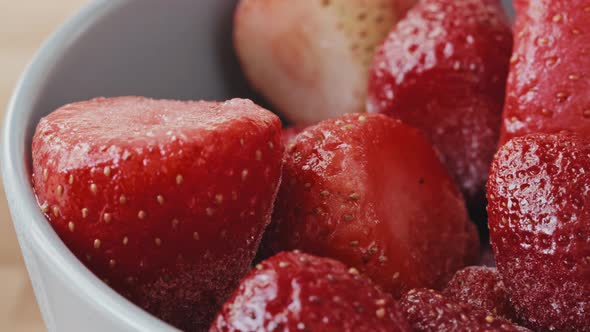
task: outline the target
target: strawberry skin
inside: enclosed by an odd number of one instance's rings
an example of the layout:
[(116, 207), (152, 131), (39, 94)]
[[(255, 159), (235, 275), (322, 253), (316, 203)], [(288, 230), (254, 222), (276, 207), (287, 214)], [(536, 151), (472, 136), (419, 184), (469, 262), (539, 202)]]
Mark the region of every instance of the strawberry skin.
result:
[(502, 144), (514, 137), (541, 132), (548, 133), (569, 130), (588, 134), (590, 130), (590, 48), (590, 32), (587, 27), (590, 20), (590, 3), (582, 0), (537, 0), (533, 1), (517, 0), (515, 4), (517, 15), (515, 30), (515, 42), (507, 88), (507, 93), (502, 126)]
[(357, 270), (348, 268), (340, 262), (326, 258), (321, 258), (297, 252), (283, 252), (257, 265), (255, 269), (241, 281), (240, 285), (231, 298), (223, 307), (211, 328), (210, 332), (249, 331), (332, 331), (336, 332), (375, 331), (407, 332), (412, 331), (393, 297), (376, 288), (369, 279), (360, 275)]
[(497, 266), (521, 321), (534, 330), (590, 331), (590, 217), (588, 192), (590, 188), (590, 141), (585, 137), (563, 132), (554, 134), (533, 134), (512, 139), (499, 150), (492, 165), (488, 187), (488, 207), (491, 242), (496, 255)]
[(511, 321), (516, 321), (514, 310), (510, 302), (508, 293), (499, 273), (495, 268), (480, 266), (471, 266), (457, 272), (453, 277), (444, 290), (443, 294), (448, 297), (474, 306), (491, 314), (500, 316)]
[(377, 53), (369, 78), (368, 111), (391, 115), (423, 131), (440, 153), (441, 160), (462, 191), (474, 216), (484, 211), (484, 189), (489, 167), (497, 146), (504, 98), (505, 85), (512, 45), (512, 36), (509, 23), (498, 0), (424, 0), (410, 10), (389, 35)]
[(267, 255), (284, 250), (300, 249), (315, 255), (335, 258), (364, 272), (385, 290), (399, 297), (403, 290), (419, 286), (442, 287), (455, 271), (472, 259), (472, 251), (478, 251), (477, 237), (468, 218), (462, 197), (425, 137), (418, 131), (384, 115), (364, 113), (346, 115), (336, 119), (324, 121), (301, 132), (288, 147), (283, 172), (283, 180), (276, 203), (272, 223), (264, 237), (262, 246)]
[(450, 331), (473, 332), (485, 331), (496, 332), (506, 331), (525, 332), (530, 330), (511, 323), (470, 305), (445, 297), (436, 291), (424, 289), (416, 289), (410, 291), (401, 299), (400, 304), (415, 332), (429, 332)]
[(40, 120), (33, 141), (33, 181), (38, 200), (51, 225), (69, 248), (88, 268), (119, 292), (141, 307), (177, 327), (187, 330), (199, 330), (207, 327), (216, 311), (248, 270), (262, 234), (268, 222), (280, 178), (283, 149), (280, 120), (274, 115), (249, 101), (235, 99), (222, 103), (155, 100), (138, 97), (102, 98), (66, 105)]
[(235, 13), (234, 44), (245, 74), (256, 90), (263, 94), (283, 115), (296, 125), (310, 125), (324, 119), (347, 113), (364, 111), (368, 73), (375, 49), (384, 39), (391, 28), (416, 1), (412, 0), (313, 0), (303, 1), (281, 0), (241, 0)]

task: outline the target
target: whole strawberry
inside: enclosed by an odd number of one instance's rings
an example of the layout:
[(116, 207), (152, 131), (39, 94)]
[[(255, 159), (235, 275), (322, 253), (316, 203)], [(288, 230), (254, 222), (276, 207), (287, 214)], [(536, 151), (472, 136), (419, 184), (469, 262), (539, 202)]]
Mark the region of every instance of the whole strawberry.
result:
[(518, 326), (506, 320), (499, 318), (469, 304), (463, 303), (446, 297), (436, 291), (425, 289), (415, 289), (410, 291), (400, 300), (400, 304), (414, 332), (432, 332), (449, 331), (472, 332), (486, 331), (491, 332), (524, 332), (529, 331), (528, 329)]
[(443, 293), (447, 296), (461, 302), (467, 303), (485, 311), (489, 313), (512, 321), (516, 321), (514, 310), (510, 302), (509, 295), (499, 273), (496, 269), (482, 266), (472, 266), (456, 272), (452, 279), (447, 285)]
[(512, 139), (500, 149), (492, 166), (488, 188), (488, 208), (491, 240), (496, 256), (497, 266), (521, 321), (535, 330), (590, 331), (590, 195), (590, 142), (588, 138), (566, 133), (551, 134), (534, 134)]
[(503, 118), (502, 144), (513, 137), (540, 132), (556, 132), (562, 130), (571, 130), (586, 134), (590, 133), (590, 51), (590, 31), (587, 27), (590, 19), (590, 3), (584, 0), (518, 0), (514, 2), (517, 14), (515, 29), (515, 43), (508, 82), (506, 101)]
[(332, 331), (336, 332), (373, 331), (409, 332), (411, 329), (395, 301), (391, 296), (376, 288), (368, 278), (360, 275), (357, 270), (348, 268), (340, 262), (326, 258), (321, 258), (297, 252), (283, 252), (259, 264), (248, 276), (243, 279), (231, 298), (223, 307), (209, 331)]
[(307, 128), (292, 141), (287, 150), (282, 183), (276, 203), (272, 223), (263, 240), (263, 247), (267, 255), (284, 250), (300, 249), (315, 255), (336, 258), (368, 275), (385, 290), (399, 297), (404, 290), (420, 286), (442, 287), (455, 271), (474, 261), (479, 251), (476, 232), (468, 218), (462, 197), (427, 140), (419, 131), (381, 114), (350, 114)]
[(324, 119), (351, 112), (365, 111), (365, 103), (368, 73), (375, 49), (384, 39), (391, 28), (417, 0), (285, 0), (240, 0), (235, 14), (234, 33), (234, 44), (245, 74), (256, 90), (263, 94), (281, 113), (296, 125), (310, 125)]
[(479, 219), (484, 210), (484, 188), (490, 164), (497, 147), (504, 98), (505, 84), (512, 44), (512, 36), (509, 23), (498, 0), (423, 0), (408, 12), (407, 16), (400, 21), (377, 52), (369, 80), (368, 111), (388, 114), (422, 130), (440, 153), (441, 160), (462, 191), (473, 215)]
[(32, 145), (34, 187), (43, 211), (54, 229), (72, 252), (98, 276), (139, 306), (177, 327), (187, 330), (198, 330), (207, 327), (216, 312), (249, 268), (262, 234), (268, 223), (280, 176), (283, 150), (280, 122), (276, 116), (249, 101), (233, 100), (223, 103), (156, 100), (137, 97), (102, 98), (66, 105), (40, 120)]

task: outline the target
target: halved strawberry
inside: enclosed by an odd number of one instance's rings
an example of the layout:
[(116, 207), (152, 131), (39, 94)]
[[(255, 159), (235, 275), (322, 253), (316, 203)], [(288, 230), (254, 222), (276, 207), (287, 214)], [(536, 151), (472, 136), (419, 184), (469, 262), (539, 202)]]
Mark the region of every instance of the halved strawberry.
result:
[(540, 331), (590, 331), (590, 195), (590, 138), (565, 132), (553, 134), (533, 134), (512, 139), (499, 150), (492, 165), (488, 187), (488, 207), (491, 242), (495, 252), (498, 269), (507, 288), (518, 316), (527, 326)]
[(352, 114), (331, 120), (327, 120), (305, 130), (290, 144), (286, 158), (282, 183), (273, 216), (273, 221), (263, 241), (267, 254), (290, 249), (300, 249), (313, 254), (335, 258), (366, 273), (384, 289), (398, 296), (405, 290), (418, 286), (440, 287), (474, 255), (470, 250), (477, 250), (477, 236), (471, 227), (462, 197), (425, 137), (416, 130), (386, 116), (378, 114)]
[(486, 331), (493, 332), (511, 331), (518, 332), (525, 332), (530, 330), (523, 327), (518, 326), (508, 321), (490, 314), (469, 304), (458, 302), (452, 299), (445, 297), (436, 291), (425, 289), (414, 289), (405, 294), (400, 303), (404, 312), (414, 331), (419, 332), (430, 332), (451, 331), (474, 332)]
[(40, 120), (33, 141), (33, 177), (35, 190), (42, 209), (52, 226), (72, 252), (98, 276), (106, 281), (115, 289), (146, 310), (182, 329), (191, 330), (207, 327), (216, 311), (248, 270), (262, 234), (268, 223), (279, 180), (283, 153), (279, 118), (249, 101), (233, 100), (222, 103), (155, 100), (137, 97), (103, 98), (66, 105)]
[(512, 35), (510, 25), (498, 0), (423, 0), (408, 12), (407, 16), (396, 26), (377, 53), (369, 81), (368, 111), (388, 114), (422, 130), (441, 154), (441, 159), (465, 196), (473, 216), (480, 219), (485, 211), (485, 194), (484, 189), (491, 161), (496, 150), (499, 134), (504, 98), (505, 85), (512, 45)]
[(455, 274), (444, 290), (443, 294), (458, 301), (466, 303), (483, 310), (491, 314), (513, 321), (517, 321), (513, 306), (510, 303), (509, 295), (498, 271), (494, 268), (479, 266), (472, 266), (456, 272)]
[(381, 291), (367, 278), (360, 275), (357, 270), (348, 268), (340, 262), (326, 258), (321, 258), (297, 252), (283, 252), (257, 265), (255, 269), (241, 281), (240, 285), (218, 315), (210, 331), (344, 331), (380, 331), (403, 332), (411, 330), (395, 300), (388, 294)]
[(587, 136), (590, 132), (590, 59), (590, 30), (587, 25), (590, 20), (590, 2), (583, 0), (519, 0), (515, 2), (517, 17), (515, 28), (515, 43), (507, 89), (506, 103), (503, 116), (502, 143), (507, 142), (510, 138), (538, 132), (556, 132), (562, 130), (571, 130), (580, 132)]
[(400, 19), (415, 0), (310, 0), (304, 1), (282, 0), (241, 0), (235, 15), (234, 37), (236, 49), (246, 75), (255, 88), (265, 96), (280, 112), (297, 125), (309, 125), (324, 119), (350, 112), (364, 111), (368, 70), (373, 58), (375, 47), (381, 43), (393, 25)]

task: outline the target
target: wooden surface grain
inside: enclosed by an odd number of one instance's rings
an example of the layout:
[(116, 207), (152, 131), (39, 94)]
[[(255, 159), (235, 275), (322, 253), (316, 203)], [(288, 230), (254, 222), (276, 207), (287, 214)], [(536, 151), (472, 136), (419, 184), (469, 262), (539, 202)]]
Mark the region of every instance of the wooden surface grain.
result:
[[(15, 84), (20, 74), (44, 39), (68, 17), (75, 13), (86, 1), (80, 0), (0, 0), (0, 105), (5, 109)], [(41, 331), (45, 330), (21, 257), (8, 210), (4, 190), (0, 194), (0, 331)], [(9, 194), (11, 188), (6, 188)]]

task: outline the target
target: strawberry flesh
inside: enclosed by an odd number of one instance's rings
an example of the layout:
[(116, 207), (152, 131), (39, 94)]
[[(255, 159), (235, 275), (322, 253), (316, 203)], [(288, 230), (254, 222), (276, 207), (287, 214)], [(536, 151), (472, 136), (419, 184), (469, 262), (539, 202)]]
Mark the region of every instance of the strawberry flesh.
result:
[(102, 98), (66, 105), (40, 120), (33, 140), (33, 182), (39, 203), (49, 222), (64, 242), (86, 266), (115, 289), (146, 310), (179, 328), (191, 330), (207, 327), (216, 311), (248, 270), (263, 232), (268, 223), (280, 177), (283, 151), (279, 118), (249, 101), (233, 100), (222, 103), (155, 100), (138, 97)]
[(310, 125), (324, 119), (347, 113), (364, 111), (368, 74), (375, 49), (385, 38), (391, 28), (416, 1), (412, 0), (314, 0), (302, 1), (280, 0), (244, 0), (239, 2), (235, 15), (234, 30), (234, 44), (244, 72), (253, 87), (268, 99), (278, 111), (295, 125)]
[(392, 297), (375, 287), (369, 279), (358, 274), (356, 270), (347, 268), (343, 263), (327, 258), (321, 258), (297, 252), (283, 252), (261, 263), (247, 276), (242, 280), (237, 290), (219, 313), (210, 331), (328, 331), (411, 331), (396, 302)]

